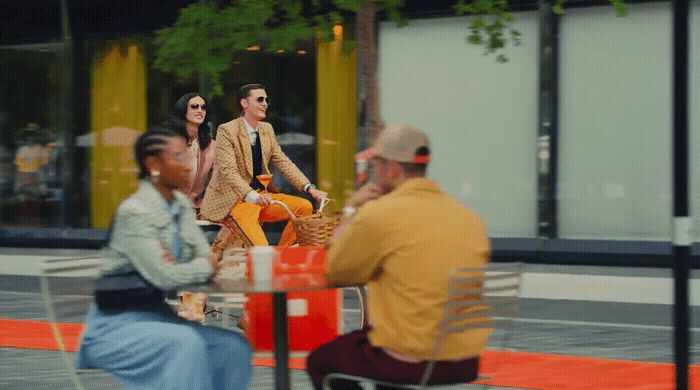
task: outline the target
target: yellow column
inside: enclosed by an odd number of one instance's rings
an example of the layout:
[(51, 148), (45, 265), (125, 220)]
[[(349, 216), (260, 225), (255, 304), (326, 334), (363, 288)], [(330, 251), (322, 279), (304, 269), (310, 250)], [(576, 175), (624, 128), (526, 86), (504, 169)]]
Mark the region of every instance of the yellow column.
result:
[(146, 72), (144, 55), (140, 47), (135, 44), (125, 45), (115, 44), (107, 50), (94, 56), (92, 68), (91, 115), (91, 130), (93, 138), (90, 160), (90, 179), (91, 195), (90, 199), (92, 226), (96, 228), (108, 227), (118, 204), (137, 189), (137, 168), (133, 158), (133, 144), (138, 135), (145, 130), (147, 125), (146, 86)]
[(343, 205), (346, 195), (353, 189), (354, 179), (354, 157), (356, 150), (357, 109), (356, 104), (356, 52), (354, 48), (350, 51), (343, 51), (342, 34), (336, 34), (337, 39), (333, 41), (318, 41), (317, 47), (317, 161), (318, 185), (320, 189), (329, 193), (329, 197), (336, 200), (326, 207), (330, 210), (339, 210)]

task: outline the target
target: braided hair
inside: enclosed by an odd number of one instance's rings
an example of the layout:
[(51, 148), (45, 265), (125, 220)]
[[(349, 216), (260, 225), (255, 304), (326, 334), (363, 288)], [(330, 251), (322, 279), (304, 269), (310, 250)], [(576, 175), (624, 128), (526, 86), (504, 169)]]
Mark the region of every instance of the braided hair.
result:
[[(186, 118), (189, 102), (189, 100), (195, 97), (203, 97), (198, 93), (192, 92), (190, 93), (186, 93), (177, 100), (174, 106), (173, 113), (171, 117), (171, 121), (175, 130), (183, 135), (189, 144), (189, 136), (186, 129), (186, 125), (187, 123)], [(208, 122), (206, 121), (198, 126), (198, 141), (200, 150), (206, 149), (212, 141), (211, 130)]]
[(142, 179), (148, 176), (149, 174), (145, 161), (148, 156), (158, 156), (162, 151), (170, 139), (174, 137), (183, 137), (186, 141), (186, 137), (179, 133), (167, 128), (158, 127), (156, 128), (150, 129), (139, 136), (134, 145), (134, 156), (139, 169), (139, 178)]

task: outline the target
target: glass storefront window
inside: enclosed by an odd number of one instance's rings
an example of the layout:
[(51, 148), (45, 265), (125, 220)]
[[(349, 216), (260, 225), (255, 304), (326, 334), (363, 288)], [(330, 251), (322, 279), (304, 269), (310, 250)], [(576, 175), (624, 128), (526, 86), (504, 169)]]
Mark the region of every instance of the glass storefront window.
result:
[[(148, 37), (132, 37), (113, 40), (94, 40), (85, 43), (82, 58), (86, 86), (78, 98), (86, 103), (84, 113), (75, 113), (76, 117), (85, 116), (84, 126), (77, 126), (67, 137), (72, 137), (74, 166), (66, 171), (62, 165), (62, 158), (67, 152), (60, 115), (61, 79), (60, 43), (40, 45), (17, 45), (0, 49), (0, 60), (7, 71), (0, 76), (0, 127), (2, 134), (0, 145), (0, 225), (4, 227), (63, 227), (65, 194), (64, 181), (74, 181), (76, 190), (74, 227), (106, 228), (117, 204), (136, 188), (136, 177), (130, 142), (147, 127), (162, 125), (169, 117), (175, 101), (186, 92), (199, 91), (207, 95), (205, 84), (196, 79), (179, 81), (150, 67)], [(308, 47), (304, 54), (239, 53), (226, 76), (224, 95), (209, 100), (208, 118), (214, 133), (218, 125), (235, 118), (235, 95), (241, 85), (255, 81), (266, 85), (273, 101), (266, 120), (273, 124), (281, 147), (313, 182), (316, 176), (315, 123), (315, 66), (313, 49)], [(277, 171), (273, 182), (281, 191), (296, 192)]]
[[(52, 33), (37, 43), (23, 43), (29, 31), (17, 30), (17, 39), (0, 43), (0, 130), (0, 230), (30, 232), (49, 236), (104, 233), (118, 204), (136, 189), (138, 181), (132, 150), (133, 142), (140, 133), (154, 126), (162, 126), (170, 117), (174, 103), (186, 92), (200, 92), (207, 100), (207, 117), (215, 137), (217, 126), (237, 117), (235, 98), (238, 88), (247, 83), (264, 83), (272, 100), (266, 121), (273, 124), (282, 149), (312, 181), (316, 182), (316, 50), (314, 41), (301, 42), (296, 51), (285, 52), (243, 51), (236, 54), (224, 76), (224, 95), (212, 98), (207, 80), (195, 76), (188, 80), (178, 80), (153, 68), (156, 24), (170, 22), (165, 19), (137, 33), (114, 29), (104, 32), (76, 17), (73, 13), (101, 12), (106, 10), (69, 6), (67, 20), (60, 19), (60, 7), (57, 1), (52, 12)], [(282, 192), (297, 193), (279, 172), (275, 172), (274, 183)], [(70, 39), (60, 40), (61, 27), (68, 19)], [(173, 10), (183, 5), (179, 4), (168, 7)]]
[(0, 47), (0, 66), (3, 70), (0, 74), (0, 154), (0, 226), (49, 227), (61, 227), (63, 223), (63, 203), (65, 199), (61, 174), (65, 145), (60, 117), (62, 78), (60, 55), (63, 46), (60, 42), (9, 46)]

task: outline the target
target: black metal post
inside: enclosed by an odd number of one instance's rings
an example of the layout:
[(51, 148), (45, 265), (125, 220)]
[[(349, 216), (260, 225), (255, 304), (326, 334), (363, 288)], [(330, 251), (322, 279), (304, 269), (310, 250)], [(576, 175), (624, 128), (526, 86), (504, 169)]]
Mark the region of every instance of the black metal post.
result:
[(551, 10), (551, 3), (544, 1), (539, 1), (540, 44), (539, 49), (540, 72), (538, 93), (539, 103), (538, 138), (537, 150), (538, 202), (538, 236), (541, 242), (548, 238), (557, 238), (557, 202), (556, 198), (558, 139), (558, 90), (559, 44), (558, 40), (559, 30), (559, 16)]
[(673, 208), (674, 212), (673, 231), (674, 307), (674, 347), (676, 370), (676, 390), (688, 390), (689, 342), (689, 299), (688, 295), (690, 251), (692, 240), (692, 221), (689, 216), (688, 187), (688, 146), (689, 142), (688, 129), (688, 118), (689, 16), (689, 0), (672, 0), (673, 14), (673, 174)]
[(73, 175), (73, 163), (76, 152), (74, 110), (74, 44), (71, 32), (69, 7), (67, 0), (61, 0), (61, 9), (62, 40), (61, 61), (61, 100), (60, 104), (62, 136), (64, 147), (60, 152), (61, 166), (61, 179), (63, 194), (60, 209), (60, 227), (64, 229), (75, 226), (75, 209), (73, 199), (77, 181)]
[(288, 366), (288, 345), (287, 294), (283, 292), (275, 292), (273, 295), (273, 326), (275, 369), (275, 390), (288, 390), (290, 387), (290, 380)]

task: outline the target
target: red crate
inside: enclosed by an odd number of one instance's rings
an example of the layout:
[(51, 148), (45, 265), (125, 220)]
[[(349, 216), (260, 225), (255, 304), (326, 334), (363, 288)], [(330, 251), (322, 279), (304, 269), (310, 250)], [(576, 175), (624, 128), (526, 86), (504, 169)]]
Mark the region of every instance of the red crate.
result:
[[(309, 352), (322, 344), (332, 340), (342, 332), (341, 310), (342, 306), (342, 291), (337, 289), (315, 291), (293, 292), (287, 293), (289, 352)], [(301, 277), (305, 274), (321, 274), (325, 271), (326, 253), (324, 247), (310, 247), (300, 246), (294, 247), (276, 248), (278, 256), (273, 266), (273, 274), (280, 276)], [(255, 351), (273, 351), (272, 306), (272, 294), (251, 294), (248, 298), (245, 308), (249, 321), (247, 335)]]

